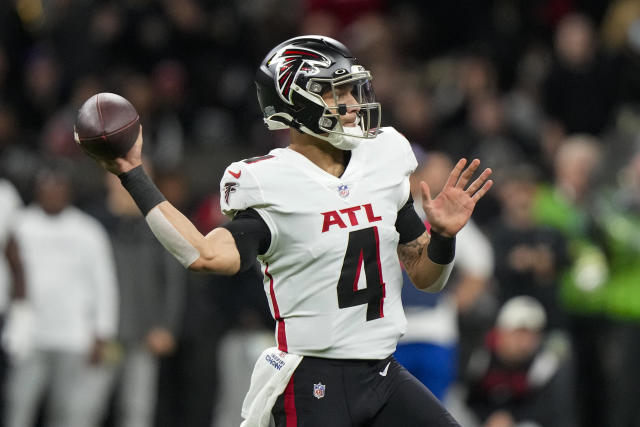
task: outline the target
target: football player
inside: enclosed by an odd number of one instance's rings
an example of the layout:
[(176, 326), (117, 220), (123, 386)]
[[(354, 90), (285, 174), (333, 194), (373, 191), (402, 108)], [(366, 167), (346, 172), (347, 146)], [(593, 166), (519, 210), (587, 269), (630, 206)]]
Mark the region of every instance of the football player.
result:
[(391, 357), (406, 324), (400, 298), (402, 282), (401, 261), (417, 289), (436, 293), (444, 287), (452, 267), (456, 233), (467, 223), (478, 201), (492, 185), (488, 168), (472, 181), (481, 161), (458, 160), (442, 192), (433, 199), (427, 185), (422, 182), (423, 206), (432, 226), (430, 235), (413, 208), (408, 179), (417, 164), (408, 141), (392, 127), (380, 128), (380, 106), (374, 99), (370, 74), (341, 42), (322, 36), (301, 36), (283, 42), (268, 53), (258, 69), (256, 79), (258, 98), (268, 129), (289, 129), (290, 146), (276, 149), (266, 155), (232, 163), (225, 171), (220, 184), (222, 210), (233, 220), (203, 236), (179, 211), (169, 204), (141, 168), (141, 136), (126, 157), (103, 162), (103, 166), (117, 175), (139, 206), (155, 235), (186, 268), (230, 275), (253, 267), (258, 258), (264, 275), (264, 288), (276, 325), (277, 347), (266, 350), (257, 361), (243, 409), (244, 426), (267, 426), (272, 418), (277, 426), (454, 426), (458, 425), (432, 394)]

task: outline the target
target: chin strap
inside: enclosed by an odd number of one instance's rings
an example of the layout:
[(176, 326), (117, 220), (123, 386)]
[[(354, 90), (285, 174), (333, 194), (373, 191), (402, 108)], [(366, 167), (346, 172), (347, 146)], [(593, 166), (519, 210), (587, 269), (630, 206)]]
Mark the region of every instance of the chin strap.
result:
[(298, 120), (294, 119), (293, 119), (289, 122), (289, 126), (299, 131), (301, 131), (302, 126), (303, 126)]
[(290, 116), (276, 115), (272, 115), (263, 119), (265, 124), (269, 130), (280, 130), (289, 129), (292, 118)]
[[(362, 136), (351, 135), (338, 132), (333, 132), (327, 131), (327, 134), (320, 134), (313, 131), (296, 119), (287, 114), (279, 113), (263, 119), (269, 130), (276, 130), (292, 128), (299, 132), (307, 134), (326, 141), (337, 148), (344, 150), (352, 150), (361, 142)], [(338, 123), (337, 119), (334, 119), (333, 127), (337, 127)], [(322, 117), (326, 119), (332, 119), (327, 117)]]

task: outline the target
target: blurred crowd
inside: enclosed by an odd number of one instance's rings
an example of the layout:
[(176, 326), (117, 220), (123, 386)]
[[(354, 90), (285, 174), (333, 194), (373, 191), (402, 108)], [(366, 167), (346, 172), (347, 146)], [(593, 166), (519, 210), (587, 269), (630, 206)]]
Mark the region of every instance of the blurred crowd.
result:
[(77, 108), (95, 92), (116, 92), (129, 99), (140, 113), (150, 173), (169, 200), (188, 215), (204, 234), (224, 221), (219, 209), (218, 181), (228, 162), (265, 153), (284, 144), (283, 134), (265, 130), (252, 79), (261, 58), (277, 43), (299, 34), (323, 34), (343, 41), (372, 73), (376, 96), (383, 108), (383, 126), (394, 126), (412, 142), (420, 166), (415, 175), (437, 189), (458, 157), (477, 158), (494, 170), (496, 187), (478, 204), (474, 218), (459, 237), (456, 267), (446, 291), (438, 295), (403, 294), (410, 324), (396, 356), (446, 404), (463, 425), (473, 427), (636, 427), (640, 425), (640, 366), (640, 246), (640, 3), (636, 0), (422, 1), (416, 0), (5, 0), (0, 7), (0, 244), (5, 254), (0, 265), (0, 308), (3, 332), (0, 377), (5, 391), (0, 408), (6, 426), (238, 426), (239, 409), (255, 357), (273, 341), (272, 322), (257, 271), (234, 277), (205, 276), (188, 273), (157, 244), (126, 192), (78, 149), (72, 135)]

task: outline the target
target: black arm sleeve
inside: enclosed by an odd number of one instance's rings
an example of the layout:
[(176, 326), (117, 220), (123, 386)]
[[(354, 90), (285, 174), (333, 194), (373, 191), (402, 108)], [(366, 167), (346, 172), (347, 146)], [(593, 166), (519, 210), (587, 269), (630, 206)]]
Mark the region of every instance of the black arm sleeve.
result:
[(144, 216), (148, 214), (150, 210), (162, 202), (166, 200), (164, 196), (146, 173), (141, 164), (140, 165), (127, 172), (123, 173), (118, 176), (123, 186), (130, 194)]
[(395, 226), (396, 229), (400, 235), (399, 242), (400, 244), (404, 244), (416, 239), (426, 231), (426, 227), (414, 209), (412, 196), (410, 195), (406, 204), (399, 210), (396, 221)]
[(240, 272), (246, 271), (255, 264), (257, 256), (266, 252), (270, 246), (271, 240), (271, 236), (269, 228), (260, 215), (253, 209), (249, 208), (236, 214), (232, 221), (221, 226), (230, 231), (234, 239), (241, 258), (241, 263)]

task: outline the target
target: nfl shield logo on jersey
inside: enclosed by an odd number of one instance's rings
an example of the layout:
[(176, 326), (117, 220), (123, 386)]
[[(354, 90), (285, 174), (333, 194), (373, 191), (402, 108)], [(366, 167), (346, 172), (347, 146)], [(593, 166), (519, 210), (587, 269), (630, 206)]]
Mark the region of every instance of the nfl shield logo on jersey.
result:
[(349, 189), (347, 185), (345, 184), (343, 184), (338, 187), (338, 190), (340, 197), (344, 198), (348, 196), (349, 194)]
[(325, 395), (325, 385), (321, 384), (323, 383), (317, 383), (319, 384), (314, 384), (313, 395), (318, 399), (320, 399), (324, 397)]

